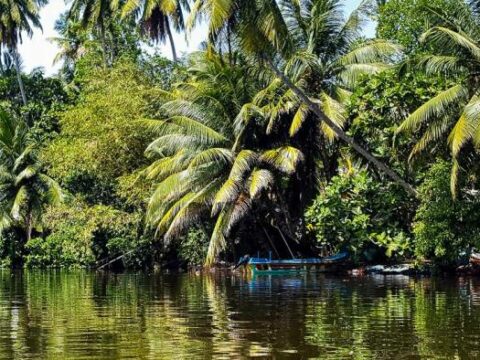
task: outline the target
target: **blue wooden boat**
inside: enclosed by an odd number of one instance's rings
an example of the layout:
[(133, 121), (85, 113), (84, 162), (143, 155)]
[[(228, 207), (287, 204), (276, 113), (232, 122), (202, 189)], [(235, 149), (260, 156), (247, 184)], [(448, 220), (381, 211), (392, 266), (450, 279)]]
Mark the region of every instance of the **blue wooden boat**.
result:
[(248, 259), (248, 262), (244, 262), (246, 268), (253, 274), (277, 274), (289, 272), (296, 272), (317, 271), (324, 272), (333, 270), (343, 263), (349, 258), (349, 254), (346, 252), (342, 252), (331, 256), (320, 258), (306, 258), (282, 259), (274, 260), (270, 258), (253, 257)]

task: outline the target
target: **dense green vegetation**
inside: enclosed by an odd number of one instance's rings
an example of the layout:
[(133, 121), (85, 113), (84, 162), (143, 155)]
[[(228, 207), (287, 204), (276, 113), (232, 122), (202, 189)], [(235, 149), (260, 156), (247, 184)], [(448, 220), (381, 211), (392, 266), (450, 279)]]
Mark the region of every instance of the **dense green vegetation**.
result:
[[(222, 260), (233, 261), (243, 254), (272, 251), (275, 256), (310, 255), (348, 249), (356, 261), (431, 260), (443, 265), (453, 264), (463, 254), (479, 245), (478, 149), (480, 142), (479, 62), (480, 58), (480, 6), (461, 0), (389, 0), (385, 2), (363, 1), (356, 10), (346, 15), (339, 0), (143, 1), (75, 0), (57, 23), (60, 69), (57, 77), (45, 77), (38, 69), (30, 74), (20, 72), (19, 41), (40, 25), (38, 15), (44, 0), (0, 2), (0, 41), (4, 55), (0, 75), (0, 209), (1, 213), (0, 260), (6, 266), (99, 266), (121, 256), (114, 265), (138, 267), (214, 264)], [(172, 33), (191, 33), (200, 22), (208, 23), (204, 50), (178, 57)], [(149, 43), (170, 42), (173, 61), (146, 52)], [(376, 38), (366, 38), (364, 29), (377, 25)]]

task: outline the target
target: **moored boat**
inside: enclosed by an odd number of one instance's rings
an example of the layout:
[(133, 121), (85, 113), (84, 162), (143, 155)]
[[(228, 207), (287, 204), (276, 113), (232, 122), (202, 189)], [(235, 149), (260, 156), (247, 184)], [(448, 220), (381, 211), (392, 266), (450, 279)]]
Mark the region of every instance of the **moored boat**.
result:
[(348, 252), (342, 252), (334, 255), (321, 258), (305, 258), (283, 259), (273, 260), (275, 259), (257, 257), (249, 258), (247, 263), (245, 261), (245, 267), (253, 274), (278, 274), (290, 272), (299, 272), (318, 271), (322, 272), (338, 270), (338, 266), (344, 263), (348, 260), (349, 256)]

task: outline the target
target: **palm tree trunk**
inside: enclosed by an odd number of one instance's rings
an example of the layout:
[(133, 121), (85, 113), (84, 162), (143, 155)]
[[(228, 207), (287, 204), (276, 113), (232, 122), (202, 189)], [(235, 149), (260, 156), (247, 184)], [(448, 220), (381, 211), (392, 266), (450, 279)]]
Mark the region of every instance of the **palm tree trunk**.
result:
[(99, 27), (100, 25), (100, 37), (103, 55), (103, 59), (105, 67), (108, 67), (109, 65), (108, 56), (107, 52), (108, 52), (106, 40), (105, 28), (104, 23), (102, 18), (100, 21)]
[(118, 49), (118, 42), (115, 37), (115, 32), (114, 34), (113, 26), (110, 26), (110, 31), (111, 37), (110, 41), (111, 45), (110, 64), (114, 64), (115, 60), (116, 59), (119, 52)]
[(33, 217), (31, 212), (29, 212), (27, 216), (26, 223), (26, 245), (31, 239), (31, 238), (33, 227)]
[(19, 86), (21, 94), (23, 105), (26, 106), (27, 104), (27, 99), (23, 82), (21, 75), (21, 72), (19, 59), (19, 55), (16, 49), (15, 48), (12, 52), (14, 63), (14, 64), (16, 71), (17, 79)]
[(172, 58), (174, 63), (176, 63), (178, 60), (175, 45), (173, 37), (171, 31), (170, 25), (167, 19), (166, 21), (166, 27), (167, 35), (169, 39), (170, 44), (172, 53)]
[(341, 139), (352, 147), (356, 151), (375, 166), (403, 188), (410, 194), (414, 196), (418, 195), (417, 191), (409, 184), (401, 178), (398, 174), (385, 164), (377, 159), (375, 156), (366, 150), (356, 142), (353, 138), (349, 136), (327, 116), (323, 112), (318, 105), (311, 101), (306, 94), (291, 82), (290, 79), (277, 68), (270, 59), (265, 59), (272, 71), (281, 79), (283, 83), (295, 93), (309, 108), (313, 112), (318, 116), (320, 120), (326, 123), (338, 136)]
[(227, 42), (229, 57), (229, 64), (232, 65), (233, 65), (233, 57), (232, 50), (231, 37), (231, 33), (230, 26), (227, 25)]

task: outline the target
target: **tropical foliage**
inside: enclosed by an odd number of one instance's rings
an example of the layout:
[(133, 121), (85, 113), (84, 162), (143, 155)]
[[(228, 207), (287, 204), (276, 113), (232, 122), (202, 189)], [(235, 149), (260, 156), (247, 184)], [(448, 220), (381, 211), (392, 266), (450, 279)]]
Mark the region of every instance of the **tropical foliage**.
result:
[(2, 110), (0, 114), (0, 160), (2, 164), (0, 168), (0, 210), (1, 214), (0, 231), (4, 232), (14, 229), (18, 230), (22, 233), (12, 256), (16, 258), (23, 255), (23, 246), (31, 239), (33, 231), (42, 232), (41, 219), (45, 206), (49, 204), (57, 204), (61, 202), (63, 195), (58, 183), (42, 171), (42, 167), (36, 156), (37, 147), (29, 136), (27, 125), (24, 121), (13, 116)]
[[(449, 193), (449, 183), (448, 179), (449, 165), (445, 160), (435, 162), (427, 173), (424, 181), (420, 188), (420, 205), (417, 211), (413, 228), (413, 232), (416, 238), (415, 251), (419, 257), (432, 258), (447, 264), (454, 263), (471, 248), (479, 248), (480, 242), (477, 217), (479, 202), (476, 192), (468, 192), (464, 193), (461, 200), (453, 201)], [(473, 184), (464, 183), (463, 186), (472, 186)]]
[(332, 179), (330, 183), (306, 211), (305, 216), (307, 229), (316, 239), (319, 245), (330, 251), (348, 250), (359, 258), (366, 256), (368, 260), (372, 260), (369, 253), (383, 247), (387, 256), (398, 255), (407, 255), (411, 248), (411, 243), (408, 233), (408, 229), (401, 228), (405, 226), (400, 215), (404, 211), (401, 200), (392, 189), (378, 182), (369, 175), (366, 169), (357, 169), (347, 162), (346, 167)]
[(166, 116), (164, 120), (149, 122), (150, 128), (161, 135), (147, 147), (147, 153), (158, 157), (146, 170), (146, 177), (159, 183), (150, 201), (147, 213), (147, 221), (156, 226), (157, 235), (164, 235), (166, 241), (186, 230), (204, 215), (210, 213), (215, 219), (206, 262), (211, 265), (226, 245), (226, 238), (262, 196), (267, 195), (263, 200), (275, 202), (273, 190), (283, 175), (292, 175), (303, 158), (301, 151), (291, 146), (270, 147), (250, 141), (246, 128), (236, 116), (242, 109), (236, 104), (243, 104), (249, 101), (255, 85), (247, 80), (251, 70), (246, 66), (239, 65), (234, 67), (225, 66), (219, 56), (211, 55), (211, 60), (200, 58), (190, 70), (192, 74), (188, 81), (180, 84), (168, 95), (169, 99), (161, 108)]
[[(46, 78), (40, 70), (23, 74), (17, 49), (22, 37), (40, 26), (39, 11), (45, 1), (0, 2), (0, 43), (5, 54), (0, 69), (1, 135), (0, 148), (2, 232), (0, 238), (0, 257), (3, 263), (26, 263), (30, 266), (136, 266), (211, 265), (223, 261), (235, 261), (244, 254), (272, 252), (277, 257), (313, 256), (348, 249), (357, 261), (391, 261), (407, 258), (452, 263), (478, 245), (478, 157), (480, 138), (478, 95), (480, 47), (479, 4), (460, 0), (417, 0), (361, 1), (356, 9), (346, 11), (341, 0), (168, 0), (73, 0), (56, 24), (58, 36), (50, 40), (60, 46), (56, 61), (64, 63), (57, 77)], [(205, 29), (205, 41), (199, 51), (179, 56), (177, 39)], [(156, 54), (150, 46), (169, 40), (173, 62)], [(377, 27), (373, 37), (372, 19)]]
[(140, 1), (136, 0), (127, 0), (122, 9), (122, 15), (124, 18), (133, 14), (135, 18), (138, 18), (141, 31), (149, 36), (154, 42), (164, 42), (168, 36), (171, 48), (173, 61), (177, 62), (178, 58), (172, 32), (172, 28), (178, 31), (185, 29), (184, 11), (189, 9), (189, 2), (186, 0), (175, 0), (171, 1), (147, 0)]
[(21, 93), (23, 104), (27, 106), (27, 99), (20, 72), (20, 62), (19, 55), (17, 50), (18, 46), (22, 41), (22, 34), (25, 33), (29, 36), (32, 36), (34, 28), (41, 28), (39, 13), (40, 6), (45, 4), (46, 0), (22, 0), (16, 1), (2, 0), (0, 3), (0, 51), (2, 54), (5, 50), (9, 52), (15, 66), (18, 81)]
[(477, 64), (480, 53), (478, 16), (476, 3), (469, 4), (458, 3), (454, 11), (448, 8), (437, 7), (433, 6), (428, 8), (443, 20), (440, 24), (432, 27), (422, 34), (420, 41), (429, 45), (435, 50), (433, 54), (420, 55), (415, 61), (428, 74), (442, 73), (448, 75), (454, 82), (446, 89), (427, 101), (415, 111), (410, 114), (397, 130), (409, 132), (422, 131), (422, 136), (412, 149), (410, 158), (414, 157), (425, 150), (429, 145), (437, 143), (440, 139), (447, 137), (453, 161), (451, 180), (451, 187), (452, 193), (456, 194), (457, 179), (461, 164), (461, 152), (469, 143), (477, 148), (479, 142), (478, 107), (480, 103), (477, 95), (478, 89), (478, 68)]

